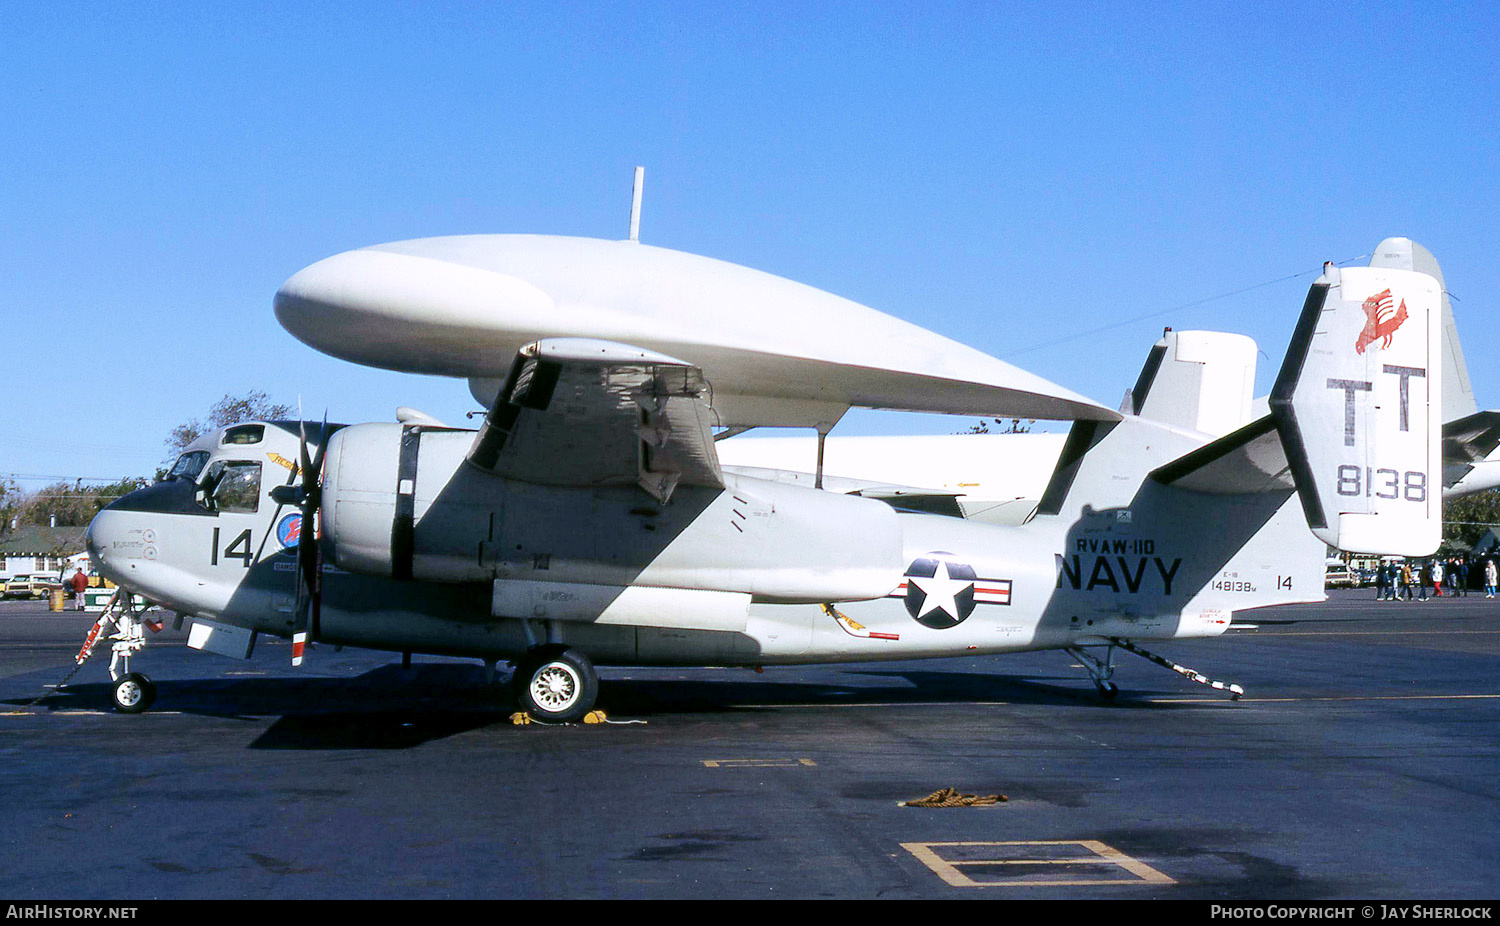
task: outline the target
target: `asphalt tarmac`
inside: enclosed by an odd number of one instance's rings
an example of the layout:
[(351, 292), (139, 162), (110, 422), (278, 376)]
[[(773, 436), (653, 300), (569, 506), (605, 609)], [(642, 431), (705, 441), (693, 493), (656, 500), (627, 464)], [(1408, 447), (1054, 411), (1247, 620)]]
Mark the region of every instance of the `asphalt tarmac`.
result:
[[(153, 711), (130, 717), (109, 711), (106, 650), (57, 691), (92, 618), (31, 603), (0, 604), (0, 898), (14, 899), (291, 898), (724, 898), (1495, 899), (1500, 892), (1500, 601), (1477, 596), (1393, 605), (1360, 590), (1322, 604), (1247, 612), (1224, 638), (1152, 647), (1208, 675), (1245, 686), (1239, 702), (1128, 653), (1117, 653), (1119, 699), (1101, 702), (1084, 672), (1062, 653), (751, 671), (603, 669), (600, 704), (617, 723), (560, 727), (513, 724), (505, 687), (486, 688), (478, 663), (418, 657), (408, 672), (392, 654), (319, 648), (295, 671), (286, 644), (263, 641), (247, 663), (191, 651), (169, 626), (135, 664), (160, 686)], [(987, 805), (929, 808), (902, 805), (941, 789), (1006, 798)]]

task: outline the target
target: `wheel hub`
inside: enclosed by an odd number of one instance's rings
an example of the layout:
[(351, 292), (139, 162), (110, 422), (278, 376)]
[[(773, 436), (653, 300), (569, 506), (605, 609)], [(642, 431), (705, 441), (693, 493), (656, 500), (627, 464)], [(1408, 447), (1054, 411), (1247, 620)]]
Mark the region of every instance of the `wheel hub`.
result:
[(142, 688), (138, 683), (132, 680), (126, 680), (119, 685), (116, 690), (116, 697), (121, 706), (130, 707), (136, 705), (142, 698)]
[(554, 663), (543, 667), (534, 676), (531, 685), (531, 692), (537, 704), (551, 711), (565, 710), (578, 697), (581, 687), (579, 680), (573, 672), (566, 666)]

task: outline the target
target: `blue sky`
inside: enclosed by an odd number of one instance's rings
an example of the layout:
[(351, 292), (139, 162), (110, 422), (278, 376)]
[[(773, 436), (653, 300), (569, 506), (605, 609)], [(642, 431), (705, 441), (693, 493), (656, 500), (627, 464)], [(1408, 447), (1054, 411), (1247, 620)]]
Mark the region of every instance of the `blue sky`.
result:
[[(326, 255), (382, 241), (442, 234), (522, 232), (625, 237), (633, 166), (648, 168), (642, 240), (755, 267), (833, 291), (972, 345), (1114, 406), (1164, 325), (1242, 332), (1261, 344), (1261, 391), (1273, 377), (1307, 286), (1322, 261), (1362, 257), (1386, 235), (1409, 235), (1431, 248), (1445, 270), (1480, 405), (1500, 408), (1500, 376), (1490, 352), (1499, 233), (1500, 7), (1431, 4), (566, 3), (142, 4), (3, 4), (0, 14), (7, 50), (0, 96), (0, 209), (8, 232), (0, 256), (8, 410), (0, 419), (0, 473), (94, 478), (151, 473), (172, 426), (203, 414), (221, 395), (257, 389), (338, 421), (389, 420), (402, 403), (454, 420), (473, 407), (463, 382), (360, 368), (313, 352), (276, 325), (270, 299), (284, 278)], [(868, 414), (849, 416), (837, 433), (961, 430), (972, 420)]]

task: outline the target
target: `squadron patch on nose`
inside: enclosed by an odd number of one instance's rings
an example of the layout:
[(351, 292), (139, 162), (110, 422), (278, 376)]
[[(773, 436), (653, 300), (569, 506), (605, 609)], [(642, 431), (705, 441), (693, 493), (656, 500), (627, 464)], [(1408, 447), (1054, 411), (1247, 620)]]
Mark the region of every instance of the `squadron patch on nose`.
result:
[(276, 536), (284, 551), (292, 550), (299, 543), (302, 524), (302, 515), (298, 513), (291, 513), (282, 518), (278, 523), (276, 529)]

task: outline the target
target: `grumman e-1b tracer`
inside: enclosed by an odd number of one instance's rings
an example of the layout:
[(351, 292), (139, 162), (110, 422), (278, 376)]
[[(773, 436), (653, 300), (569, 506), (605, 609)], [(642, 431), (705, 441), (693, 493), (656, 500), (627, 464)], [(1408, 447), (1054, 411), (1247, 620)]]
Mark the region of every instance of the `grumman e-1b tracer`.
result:
[[(245, 656), (259, 633), (292, 638), (295, 663), (307, 642), (514, 662), (514, 691), (524, 709), (543, 719), (578, 720), (598, 697), (596, 664), (753, 666), (883, 660), (1060, 649), (1080, 657), (1102, 693), (1113, 695), (1111, 653), (1149, 641), (1219, 636), (1241, 609), (1322, 599), (1325, 544), (1360, 553), (1427, 555), (1439, 544), (1441, 487), (1438, 282), (1414, 270), (1328, 267), (1311, 288), (1264, 415), (1222, 436), (1106, 409), (1031, 377), (965, 385), (915, 370), (917, 405), (1011, 397), (993, 413), (1044, 406), (1077, 420), (1033, 515), (1011, 526), (901, 509), (900, 497), (866, 498), (725, 469), (712, 430), (734, 422), (715, 408), (721, 389), (742, 420), (835, 411), (875, 381), (899, 399), (901, 376), (863, 376), (854, 357), (840, 357), (823, 405), (813, 385), (769, 386), (772, 402), (757, 397), (751, 359), (684, 336), (688, 357), (648, 344), (549, 334), (545, 317), (494, 381), (482, 427), (465, 431), (407, 412), (398, 422), (331, 426), (305, 422), (252, 422), (211, 433), (189, 448), (166, 481), (123, 497), (94, 519), (87, 542), (102, 574), (193, 621), (195, 646)], [(116, 673), (116, 706), (129, 711), (149, 705), (152, 686), (125, 663)], [(111, 614), (127, 640), (138, 616), (126, 606)], [(299, 312), (317, 301), (301, 288)], [(392, 305), (406, 290), (376, 294)]]

